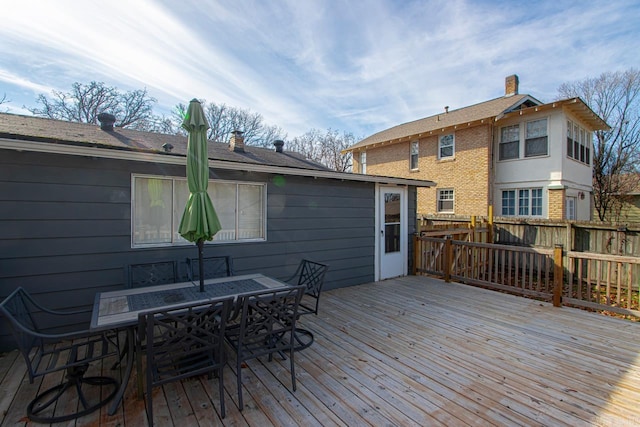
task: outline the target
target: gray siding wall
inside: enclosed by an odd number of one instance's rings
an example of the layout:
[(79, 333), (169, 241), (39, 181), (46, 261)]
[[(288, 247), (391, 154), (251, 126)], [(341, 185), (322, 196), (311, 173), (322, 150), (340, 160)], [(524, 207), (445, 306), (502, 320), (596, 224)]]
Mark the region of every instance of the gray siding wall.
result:
[[(185, 166), (177, 166), (74, 156), (0, 150), (0, 298), (5, 298), (15, 287), (22, 286), (47, 307), (57, 309), (87, 308), (87, 322), (96, 292), (122, 289), (126, 282), (126, 268), (128, 264), (171, 259), (182, 261), (197, 254), (195, 246), (131, 249), (131, 173), (176, 176), (185, 176)], [(364, 283), (374, 280), (374, 184), (288, 176), (274, 181), (274, 175), (235, 171), (211, 171), (211, 178), (267, 182), (267, 242), (205, 245), (205, 256), (228, 254), (232, 256), (237, 274), (257, 272), (284, 279), (292, 275), (300, 259), (306, 257), (331, 265), (325, 281), (327, 289)], [(0, 350), (14, 347), (4, 323), (0, 333)], [(410, 191), (410, 219), (415, 213), (415, 191)], [(415, 226), (415, 220), (410, 220), (410, 228)]]

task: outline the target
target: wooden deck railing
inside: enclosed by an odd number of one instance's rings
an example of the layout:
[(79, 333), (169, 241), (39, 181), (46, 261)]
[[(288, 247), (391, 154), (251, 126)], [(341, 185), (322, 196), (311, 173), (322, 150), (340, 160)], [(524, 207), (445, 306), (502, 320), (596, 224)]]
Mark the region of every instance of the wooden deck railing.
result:
[(452, 280), (549, 300), (557, 306), (564, 304), (640, 317), (639, 298), (640, 258), (577, 252), (564, 253), (560, 244), (553, 249), (544, 249), (462, 241), (449, 238), (439, 238), (415, 236), (415, 247), (414, 274), (425, 274), (443, 277), (446, 282)]
[(563, 301), (567, 304), (599, 310), (606, 310), (625, 315), (640, 317), (640, 309), (639, 305), (640, 295), (639, 283), (640, 277), (640, 258), (636, 257), (576, 252), (569, 251), (566, 255), (568, 260), (563, 297)]

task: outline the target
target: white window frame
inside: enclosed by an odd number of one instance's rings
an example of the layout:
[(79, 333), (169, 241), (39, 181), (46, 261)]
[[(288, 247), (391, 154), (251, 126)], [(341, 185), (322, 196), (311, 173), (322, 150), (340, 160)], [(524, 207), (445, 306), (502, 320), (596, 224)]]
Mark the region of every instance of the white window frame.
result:
[[(438, 146), (438, 160), (446, 159), (455, 158), (455, 134), (451, 133), (453, 134), (440, 135), (438, 141), (439, 141)], [(451, 155), (443, 155), (443, 149), (451, 147)], [(446, 145), (443, 146), (443, 140), (450, 138), (450, 146), (448, 140)]]
[[(444, 189), (437, 189), (437, 204), (436, 211), (439, 213), (454, 213), (455, 209), (455, 192), (453, 188), (448, 188)], [(447, 209), (443, 208), (443, 203), (451, 203), (451, 208)]]
[(410, 145), (410, 170), (418, 170), (419, 168), (419, 141), (412, 141)]
[[(180, 198), (188, 199), (188, 186), (184, 177), (161, 176), (137, 174), (132, 174), (131, 183), (131, 248), (178, 246), (193, 244), (180, 236), (177, 229), (184, 210), (184, 205), (176, 206)], [(236, 204), (234, 208), (235, 212), (235, 222), (234, 229), (220, 230), (214, 237), (212, 241), (206, 241), (207, 244), (253, 242), (266, 240), (267, 208), (267, 187), (265, 183), (261, 182), (215, 180), (209, 180), (210, 189), (217, 184), (228, 184), (235, 185)], [(171, 228), (169, 236), (151, 243), (136, 238), (137, 233), (142, 232), (137, 227), (136, 197), (141, 197), (136, 192), (136, 182), (140, 179), (156, 179), (171, 183), (171, 200), (163, 200), (164, 209), (170, 210)], [(240, 219), (242, 214), (238, 208), (238, 192), (241, 186), (249, 186), (258, 187), (262, 190), (260, 196), (261, 202), (258, 229), (259, 236), (244, 237), (240, 235)], [(186, 188), (187, 194), (181, 194), (179, 198), (176, 192), (181, 188)], [(214, 204), (215, 209), (215, 200), (212, 200)], [(180, 182), (180, 186), (175, 185)]]
[[(501, 216), (540, 218), (543, 216), (543, 187), (528, 187), (526, 188), (516, 188), (502, 189), (500, 194), (501, 208)], [(505, 206), (505, 194), (510, 194), (508, 200), (513, 202), (514, 206)]]
[[(520, 124), (516, 124), (512, 125), (501, 127), (500, 130), (499, 155), (499, 161), (509, 160), (520, 159)], [(516, 157), (503, 157), (503, 147), (507, 144), (514, 144), (517, 148)], [(517, 138), (514, 140), (504, 140), (505, 130), (513, 128), (517, 129)]]
[(569, 220), (576, 220), (577, 218), (577, 209), (576, 211), (577, 203), (577, 197), (568, 196), (570, 197), (566, 197), (566, 219)]
[[(524, 157), (527, 158), (549, 156), (549, 119), (546, 117), (537, 119), (525, 122), (524, 131)], [(527, 142), (534, 140), (541, 139), (544, 138), (545, 142), (545, 149), (544, 153), (536, 153), (532, 154), (528, 151), (528, 147)], [(529, 136), (529, 126), (537, 122), (542, 122), (543, 120), (545, 123), (545, 135)]]
[[(515, 216), (515, 213), (517, 209), (516, 189), (506, 189), (501, 191), (501, 216)], [(512, 196), (507, 199), (509, 200), (513, 200), (513, 206), (509, 205), (510, 206), (505, 206), (505, 194)], [(509, 213), (511, 209), (514, 213)]]
[(567, 157), (573, 160), (586, 165), (591, 165), (591, 154), (592, 134), (575, 122), (567, 119)]
[(366, 151), (364, 151), (360, 153), (360, 173), (362, 174), (366, 174)]

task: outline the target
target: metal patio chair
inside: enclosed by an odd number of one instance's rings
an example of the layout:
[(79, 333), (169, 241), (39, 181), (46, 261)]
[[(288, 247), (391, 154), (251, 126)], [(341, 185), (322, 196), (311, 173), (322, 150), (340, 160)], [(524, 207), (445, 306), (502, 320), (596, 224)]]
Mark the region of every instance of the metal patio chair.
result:
[[(216, 257), (207, 257), (203, 258), (204, 279), (234, 276), (232, 258), (229, 256), (218, 256)], [(186, 258), (188, 278), (191, 281), (200, 280), (199, 267), (199, 258)]]
[(233, 302), (233, 297), (205, 302), (191, 303), (139, 313), (136, 341), (136, 350), (139, 394), (142, 390), (142, 357), (146, 357), (146, 404), (149, 427), (153, 425), (153, 406), (152, 389), (157, 386), (206, 373), (210, 375), (216, 372), (219, 384), (220, 414), (223, 419), (225, 414), (223, 370), (226, 362), (224, 348), (224, 340), (226, 324), (231, 306)]
[(320, 263), (306, 259), (302, 259), (295, 273), (289, 278), (284, 281), (297, 286), (301, 285), (305, 285), (305, 293), (303, 299), (300, 304), (300, 315), (313, 314), (318, 315), (319, 301), (324, 283), (324, 279), (329, 266), (325, 264)]
[[(318, 314), (320, 296), (323, 288), (325, 275), (329, 267), (325, 264), (306, 259), (302, 259), (295, 273), (289, 278), (284, 281), (296, 286), (305, 286), (305, 292), (300, 303), (299, 311), (299, 315)], [(303, 328), (297, 328), (295, 333), (296, 347), (296, 352), (307, 348), (313, 344), (314, 336), (312, 332)]]
[(177, 282), (177, 263), (174, 261), (162, 261), (158, 262), (135, 264), (128, 265), (128, 288), (134, 288), (152, 286)]
[[(45, 333), (41, 326), (59, 322), (63, 318), (67, 318), (67, 324), (75, 324), (86, 311), (54, 311), (40, 305), (22, 288), (17, 288), (0, 305), (0, 313), (6, 318), (19, 349), (26, 363), (30, 384), (38, 377), (63, 370), (67, 372), (64, 382), (39, 393), (27, 406), (27, 415), (30, 420), (41, 423), (54, 423), (68, 421), (89, 414), (109, 402), (115, 395), (119, 387), (118, 381), (114, 378), (102, 376), (84, 376), (90, 364), (112, 356), (117, 357), (119, 351), (117, 335), (113, 333), (91, 333), (88, 328), (66, 333)], [(78, 403), (75, 411), (68, 413), (58, 413), (66, 405), (56, 405), (63, 398)], [(111, 388), (111, 392), (99, 391), (92, 393), (93, 386)]]
[(283, 354), (289, 353), (292, 390), (296, 390), (294, 355), (295, 342), (294, 337), (295, 323), (298, 316), (298, 309), (300, 300), (304, 291), (304, 286), (297, 286), (290, 289), (261, 291), (241, 296), (237, 303), (242, 307), (239, 324), (229, 327), (226, 334), (227, 341), (236, 353), (236, 369), (239, 409), (243, 411), (242, 382), (242, 366), (245, 361), (267, 355), (270, 362), (274, 353)]

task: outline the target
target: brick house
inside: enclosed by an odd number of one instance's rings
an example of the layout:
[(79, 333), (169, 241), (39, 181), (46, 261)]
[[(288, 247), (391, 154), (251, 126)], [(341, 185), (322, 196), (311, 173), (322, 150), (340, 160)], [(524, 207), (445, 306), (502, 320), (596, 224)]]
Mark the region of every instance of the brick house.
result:
[(592, 132), (610, 127), (579, 98), (566, 99), (544, 104), (530, 95), (519, 94), (519, 80), (515, 74), (505, 78), (505, 96), (455, 110), (445, 109), (443, 113), (395, 126), (370, 136), (345, 150), (353, 154), (353, 171), (357, 173), (426, 179), (436, 182), (436, 187), (419, 189), (417, 210), (421, 214), (452, 216), (488, 215), (490, 205), (495, 216), (536, 218), (589, 220), (591, 216), (592, 166)]

